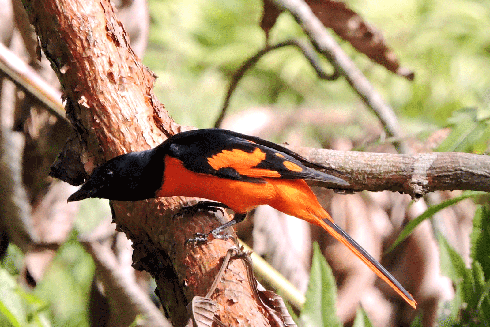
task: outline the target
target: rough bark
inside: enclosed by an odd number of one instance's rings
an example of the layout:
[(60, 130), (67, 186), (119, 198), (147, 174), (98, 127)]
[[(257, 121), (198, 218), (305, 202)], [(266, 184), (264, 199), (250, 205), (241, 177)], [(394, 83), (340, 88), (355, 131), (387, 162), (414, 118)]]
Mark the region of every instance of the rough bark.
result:
[(340, 172), (351, 185), (344, 190), (351, 192), (366, 190), (371, 191), (388, 190), (408, 194), (416, 198), (420, 197), (430, 192), (441, 190), (461, 190), (490, 191), (490, 156), (453, 152), (429, 153), (424, 153), (413, 155), (402, 155), (386, 153), (368, 153), (352, 151), (337, 151), (324, 149), (302, 148), (293, 148), (313, 162), (324, 165)]

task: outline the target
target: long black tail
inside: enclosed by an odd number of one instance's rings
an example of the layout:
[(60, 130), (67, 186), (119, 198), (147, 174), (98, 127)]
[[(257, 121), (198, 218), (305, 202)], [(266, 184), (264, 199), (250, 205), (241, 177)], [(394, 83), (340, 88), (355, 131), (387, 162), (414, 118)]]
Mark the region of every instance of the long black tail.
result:
[(406, 291), (403, 287), (382, 265), (365, 250), (360, 245), (338, 226), (333, 222), (328, 219), (322, 219), (323, 223), (322, 227), (334, 237), (345, 245), (357, 256), (374, 272), (389, 285), (408, 303), (414, 308), (416, 308), (416, 302), (410, 293)]

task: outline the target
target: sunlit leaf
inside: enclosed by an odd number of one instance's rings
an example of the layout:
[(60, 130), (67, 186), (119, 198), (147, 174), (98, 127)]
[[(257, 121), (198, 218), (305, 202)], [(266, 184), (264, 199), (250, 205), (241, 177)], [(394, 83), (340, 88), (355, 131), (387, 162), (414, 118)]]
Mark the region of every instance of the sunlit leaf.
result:
[(423, 213), (409, 222), (407, 224), (401, 232), (397, 239), (393, 243), (386, 252), (386, 253), (390, 252), (410, 235), (415, 228), (421, 223), (425, 220), (430, 218), (436, 213), (443, 209), (455, 204), (470, 197), (482, 196), (486, 192), (476, 191), (465, 191), (461, 196), (450, 199), (445, 201), (441, 203), (430, 207)]
[[(456, 293), (450, 307), (452, 312), (451, 316), (447, 318), (447, 321), (457, 319), (463, 324), (467, 323), (480, 325), (483, 321), (490, 321), (490, 301), (489, 297), (490, 283), (486, 281), (484, 270), (480, 262), (473, 258), (470, 269), (466, 266), (461, 256), (456, 252), (442, 235), (438, 235), (441, 257), (441, 269), (443, 274), (451, 278), (456, 288)], [(477, 218), (473, 227), (472, 240), (478, 239), (482, 234), (478, 232), (480, 222), (479, 219), (485, 216), (480, 213), (486, 210), (480, 208), (476, 214)]]
[(446, 321), (452, 321), (457, 319), (460, 309), (464, 302), (464, 295), (463, 288), (461, 284), (464, 279), (468, 274), (463, 260), (459, 254), (455, 251), (443, 236), (439, 234), (437, 237), (438, 239), (440, 255), (440, 265), (442, 274), (450, 278), (455, 285), (455, 296), (454, 298), (449, 306), (450, 314), (446, 316)]
[(476, 211), (473, 220), (473, 228), (472, 232), (470, 236), (471, 248), (471, 258), (474, 260), (479, 262), (487, 279), (490, 279), (490, 258), (489, 254), (490, 244), (490, 210), (485, 206), (480, 206)]
[(310, 278), (306, 295), (306, 301), (301, 312), (300, 319), (307, 326), (329, 327), (341, 325), (336, 313), (336, 283), (332, 273), (331, 269), (325, 259), (322, 255), (318, 244), (314, 244), (314, 248)]
[(478, 108), (462, 108), (462, 109), (455, 111), (450, 119), (448, 119), (449, 125), (451, 132), (447, 138), (440, 144), (437, 150), (443, 152), (452, 152), (456, 151), (461, 152), (476, 152), (480, 153), (486, 150), (490, 136), (490, 130), (488, 124), (488, 117), (480, 117)]
[(7, 271), (3, 269), (0, 269), (0, 323), (7, 322), (13, 326), (18, 327), (23, 327), (26, 323), (25, 319), (26, 315), (20, 296), (17, 294), (16, 289), (18, 287), (13, 277), (9, 275)]
[(373, 327), (373, 326), (366, 313), (363, 309), (362, 307), (357, 310), (357, 312), (356, 317), (352, 326), (353, 327)]

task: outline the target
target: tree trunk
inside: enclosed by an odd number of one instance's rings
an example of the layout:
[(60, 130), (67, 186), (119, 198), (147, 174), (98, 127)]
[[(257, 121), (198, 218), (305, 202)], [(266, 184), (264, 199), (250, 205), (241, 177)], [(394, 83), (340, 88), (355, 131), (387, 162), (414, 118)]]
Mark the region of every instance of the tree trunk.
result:
[[(35, 28), (42, 48), (61, 82), (66, 103), (66, 114), (76, 130), (84, 148), (81, 158), (88, 172), (101, 163), (119, 154), (147, 149), (160, 143), (167, 137), (184, 129), (172, 121), (167, 112), (153, 94), (154, 75), (141, 62), (130, 48), (125, 30), (115, 17), (110, 1), (36, 0), (25, 0), (25, 5), (31, 22)], [(135, 267), (149, 271), (157, 281), (159, 296), (174, 326), (183, 326), (188, 320), (186, 305), (197, 295), (204, 296), (214, 280), (228, 248), (234, 245), (233, 241), (214, 240), (198, 246), (185, 245), (185, 240), (200, 232), (205, 232), (219, 225), (219, 216), (201, 213), (194, 215), (173, 215), (191, 199), (178, 197), (134, 202), (111, 202), (114, 222), (132, 240), (134, 249), (133, 262)], [(226, 326), (269, 326), (268, 318), (254, 295), (244, 262), (240, 260), (232, 260), (212, 297), (220, 306), (216, 315)]]

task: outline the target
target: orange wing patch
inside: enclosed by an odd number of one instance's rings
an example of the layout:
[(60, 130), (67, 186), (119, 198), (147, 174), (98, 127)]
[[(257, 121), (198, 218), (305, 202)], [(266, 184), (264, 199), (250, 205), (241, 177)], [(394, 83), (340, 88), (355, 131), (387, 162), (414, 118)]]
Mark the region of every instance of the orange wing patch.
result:
[(250, 168), (256, 166), (266, 158), (266, 154), (257, 147), (252, 153), (246, 152), (242, 150), (237, 149), (229, 150), (224, 150), (217, 154), (209, 158), (208, 157), (208, 162), (213, 169), (218, 170), (222, 168), (230, 167), (235, 169), (239, 167), (242, 168)]
[(296, 164), (292, 162), (288, 161), (284, 161), (283, 164), (288, 170), (296, 172), (302, 172), (303, 170), (303, 168)]
[(211, 167), (216, 170), (223, 168), (234, 168), (239, 174), (251, 177), (280, 177), (279, 172), (267, 169), (253, 168), (256, 166), (266, 158), (266, 153), (257, 148), (251, 153), (237, 149), (229, 150), (225, 150), (209, 158), (208, 157), (208, 162)]

